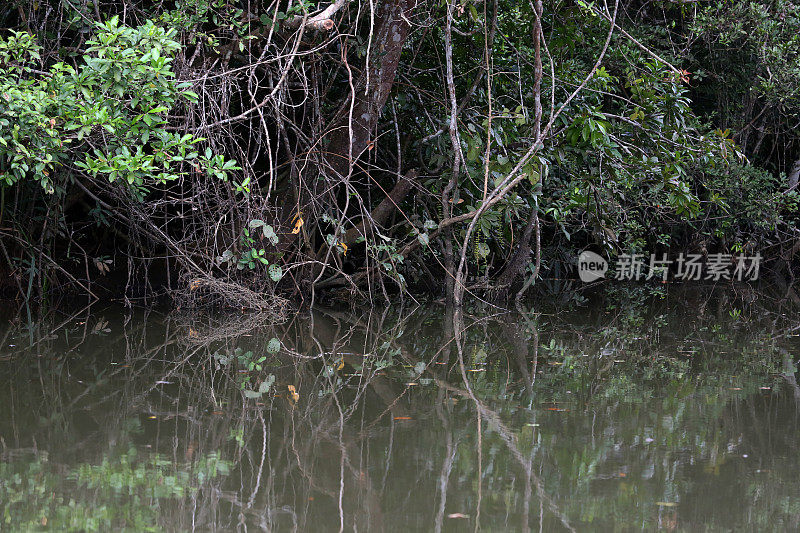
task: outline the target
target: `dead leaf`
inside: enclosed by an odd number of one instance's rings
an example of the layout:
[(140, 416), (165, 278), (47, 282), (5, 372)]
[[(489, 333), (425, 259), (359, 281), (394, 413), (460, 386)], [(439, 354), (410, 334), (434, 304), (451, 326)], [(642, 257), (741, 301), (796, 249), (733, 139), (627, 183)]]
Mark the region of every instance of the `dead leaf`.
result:
[(104, 261), (99, 260), (95, 259), (94, 263), (96, 267), (101, 273), (102, 274), (104, 274), (110, 271), (110, 268), (108, 264)]
[(304, 222), (303, 218), (300, 216), (298, 216), (294, 227), (292, 231), (292, 234), (298, 234), (300, 230), (301, 227), (303, 226)]
[(288, 389), (290, 398), (296, 403), (299, 399), (299, 394), (297, 393), (294, 385), (288, 385), (287, 388)]

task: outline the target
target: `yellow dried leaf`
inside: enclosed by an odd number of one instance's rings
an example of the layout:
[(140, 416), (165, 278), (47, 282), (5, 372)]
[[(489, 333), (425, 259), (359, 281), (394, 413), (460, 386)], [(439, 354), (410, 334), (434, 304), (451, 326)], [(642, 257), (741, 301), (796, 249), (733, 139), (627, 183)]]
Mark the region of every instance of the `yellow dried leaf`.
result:
[(299, 395), (296, 391), (294, 385), (288, 385), (287, 388), (288, 389), (290, 398), (296, 403), (299, 399)]
[(292, 234), (298, 234), (300, 230), (304, 223), (304, 221), (302, 217), (298, 217), (294, 227), (292, 231)]

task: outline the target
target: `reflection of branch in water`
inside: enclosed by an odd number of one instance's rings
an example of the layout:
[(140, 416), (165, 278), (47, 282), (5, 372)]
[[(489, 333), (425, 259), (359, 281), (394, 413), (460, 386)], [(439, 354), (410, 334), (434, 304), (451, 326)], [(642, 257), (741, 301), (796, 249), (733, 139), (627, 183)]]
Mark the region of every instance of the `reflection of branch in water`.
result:
[[(543, 340), (568, 338), (569, 354), (602, 353), (602, 357), (581, 360), (582, 377), (593, 375), (592, 397), (604, 370), (598, 366), (611, 365), (615, 350), (651, 346), (666, 353), (672, 345), (661, 341), (599, 337), (597, 331), (628, 329), (623, 315), (598, 314), (591, 324), (558, 320), (551, 328), (545, 316), (528, 323), (528, 333), (511, 339), (508, 314), (486, 327), (493, 317), (483, 317), (466, 328), (449, 318), (440, 327), (440, 308), (399, 317), (391, 308), (369, 316), (336, 312), (296, 318), (292, 323), (267, 329), (257, 322), (220, 328), (221, 338), (212, 329), (220, 323), (197, 327), (200, 338), (187, 336), (188, 325), (158, 317), (148, 332), (138, 319), (122, 326), (123, 336), (92, 337), (79, 348), (86, 356), (57, 359), (67, 366), (64, 372), (46, 366), (56, 359), (46, 352), (80, 340), (80, 331), (55, 342), (40, 340), (41, 356), (26, 368), (15, 364), (8, 388), (17, 387), (9, 399), (33, 405), (32, 414), (5, 432), (8, 440), (16, 429), (36, 438), (41, 450), (56, 449), (68, 454), (95, 453), (102, 459), (130, 445), (168, 457), (179, 473), (195, 468), (198, 458), (217, 452), (231, 462), (233, 473), (225, 480), (214, 480), (201, 485), (194, 501), (187, 497), (171, 504), (159, 523), (206, 529), (233, 529), (239, 524), (260, 529), (313, 529), (321, 518), (332, 528), (377, 530), (409, 509), (402, 500), (422, 500), (412, 511), (437, 529), (445, 529), (448, 508), (467, 504), (476, 528), (494, 521), (494, 500), (487, 491), (497, 491), (497, 464), (494, 453), (483, 454), (483, 447), (495, 443), (494, 430), (501, 438), (499, 461), (510, 459), (514, 473), (513, 516), (506, 510), (506, 525), (520, 520), (523, 531), (536, 516), (534, 495), (539, 501), (539, 523), (571, 525), (558, 507), (568, 503), (545, 494), (542, 472), (551, 462), (535, 463), (542, 451), (522, 445), (529, 434), (502, 425), (506, 405), (518, 414), (516, 400), (553, 384), (551, 373), (537, 375), (539, 323)], [(255, 384), (268, 373), (276, 374), (275, 388), (259, 402), (242, 399), (240, 374), (229, 367), (209, 368), (214, 352), (229, 353), (238, 348), (258, 353), (272, 335), (281, 339), (282, 349), (262, 372), (250, 374)], [(486, 346), (491, 370), (510, 343), (495, 344), (495, 338), (511, 340), (510, 367), (504, 390), (514, 389), (511, 401), (485, 394), (478, 386), (500, 386), (490, 374), (472, 374), (467, 348), (474, 340)], [(25, 428), (27, 421), (56, 413), (71, 432), (66, 438), (58, 420), (47, 427)], [(393, 354), (395, 365), (379, 373), (370, 362), (382, 347)], [(444, 427), (442, 438), (431, 445), (431, 437), (417, 437), (420, 428)], [(784, 354), (784, 378), (800, 398), (789, 357)], [(124, 357), (129, 368), (107, 367), (103, 352)], [(404, 386), (408, 376), (441, 378), (414, 387)], [(73, 418), (91, 418), (97, 427), (75, 430)], [(40, 397), (18, 388), (21, 382), (47, 389)], [(287, 383), (296, 386), (302, 399), (296, 402), (285, 397)], [(123, 422), (134, 418), (147, 429), (135, 434)], [(402, 455), (409, 451), (421, 467), (412, 471)], [(425, 365), (425, 376), (412, 375), (403, 365), (419, 366)], [(473, 434), (477, 442), (477, 480), (472, 445)], [(719, 343), (717, 337), (695, 335), (702, 342)], [(458, 398), (463, 410), (450, 407), (447, 400)], [(101, 354), (91, 366), (90, 348)], [(542, 357), (553, 358), (557, 351), (542, 351)], [(76, 440), (90, 451), (78, 453)], [(398, 423), (394, 416), (415, 418)], [(53, 457), (53, 464), (61, 467), (66, 463)], [(40, 325), (37, 330), (46, 335), (50, 329)], [(156, 380), (174, 382), (154, 387)], [(720, 312), (708, 315), (719, 323)], [(601, 351), (607, 341), (611, 354)]]
[(434, 529), (437, 533), (441, 532), (446, 505), (449, 482), (453, 464), (459, 444), (453, 442), (453, 437), (448, 418), (443, 414), (443, 407), (445, 402), (444, 389), (439, 389), (435, 408), (437, 416), (441, 421), (445, 434), (445, 448), (446, 452), (439, 477), (437, 490), (439, 497), (439, 504), (436, 513)]
[(532, 479), (535, 484), (539, 498), (546, 501), (550, 510), (568, 530), (575, 531), (569, 522), (565, 514), (561, 512), (553, 499), (545, 493), (543, 483), (539, 477), (534, 474), (529, 460), (525, 459), (516, 444), (516, 437), (502, 422), (499, 416), (493, 411), (487, 408), (475, 395), (471, 388), (466, 372), (463, 354), (462, 335), (468, 328), (464, 327), (460, 313), (457, 309), (453, 315), (452, 319), (454, 323), (455, 342), (458, 353), (458, 360), (462, 378), (465, 386), (463, 390), (453, 386), (439, 379), (434, 380), (441, 387), (456, 393), (463, 397), (472, 399), (476, 407), (499, 434), (515, 458), (525, 470), (527, 475)]
[(795, 363), (791, 354), (786, 350), (777, 346), (776, 348), (783, 356), (783, 367), (784, 371), (781, 375), (792, 389), (794, 397), (796, 403), (800, 406), (800, 387), (797, 382), (795, 374), (796, 370)]
[[(534, 482), (536, 486), (538, 496), (547, 503), (549, 509), (562, 523), (568, 530), (575, 531), (575, 529), (570, 525), (566, 515), (561, 512), (553, 499), (545, 493), (542, 480), (536, 475), (533, 472), (529, 461), (523, 457), (515, 443), (516, 437), (501, 421), (499, 416), (493, 411), (489, 409), (473, 394), (468, 390), (457, 388), (435, 377), (435, 383), (446, 390), (453, 392), (465, 398), (471, 399), (483, 416), (498, 433), (510, 451)], [(464, 371), (464, 378), (466, 382), (466, 374)]]

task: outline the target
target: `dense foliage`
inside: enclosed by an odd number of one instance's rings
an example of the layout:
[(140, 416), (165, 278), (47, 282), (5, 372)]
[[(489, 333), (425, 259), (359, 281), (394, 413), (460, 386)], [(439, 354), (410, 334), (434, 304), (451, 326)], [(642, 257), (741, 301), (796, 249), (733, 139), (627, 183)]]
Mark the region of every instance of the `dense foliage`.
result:
[(610, 256), (624, 252), (762, 253), (776, 274), (793, 276), (793, 256), (800, 248), (797, 220), (800, 153), (798, 149), (800, 12), (790, 1), (637, 3), (468, 1), (419, 2), (406, 0), (312, 2), (209, 0), (86, 2), (14, 0), (0, 8), (0, 241), (8, 292), (44, 298), (52, 287), (135, 297), (169, 293), (185, 304), (222, 302), (247, 307), (274, 307), (280, 292), (304, 298), (340, 288), (367, 296), (426, 290), (461, 302), (464, 294), (518, 295), (548, 272), (560, 273), (587, 244)]

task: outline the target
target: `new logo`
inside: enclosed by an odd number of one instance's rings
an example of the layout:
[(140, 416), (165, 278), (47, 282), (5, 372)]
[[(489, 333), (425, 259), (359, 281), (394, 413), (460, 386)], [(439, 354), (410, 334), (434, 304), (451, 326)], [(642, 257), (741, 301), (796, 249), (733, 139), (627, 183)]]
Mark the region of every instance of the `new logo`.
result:
[(601, 256), (589, 250), (583, 250), (578, 257), (578, 272), (580, 279), (584, 282), (590, 282), (604, 278), (608, 268), (608, 262)]

